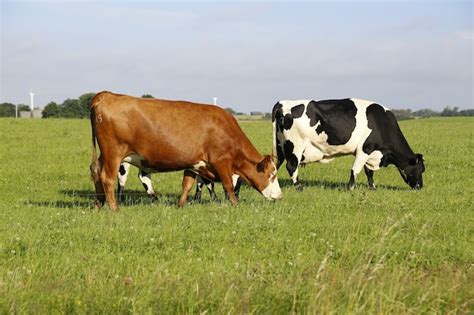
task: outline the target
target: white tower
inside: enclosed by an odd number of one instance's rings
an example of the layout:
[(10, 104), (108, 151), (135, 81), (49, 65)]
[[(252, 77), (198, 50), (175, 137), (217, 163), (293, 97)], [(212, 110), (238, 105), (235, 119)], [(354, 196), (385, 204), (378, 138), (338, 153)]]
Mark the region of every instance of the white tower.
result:
[(33, 94), (30, 90), (30, 106), (31, 110), (30, 113), (30, 117), (33, 118), (34, 102), (34, 92)]
[(217, 97), (213, 97), (214, 105), (217, 105)]
[(30, 102), (31, 112), (33, 112), (34, 108), (34, 92), (33, 94), (30, 90)]

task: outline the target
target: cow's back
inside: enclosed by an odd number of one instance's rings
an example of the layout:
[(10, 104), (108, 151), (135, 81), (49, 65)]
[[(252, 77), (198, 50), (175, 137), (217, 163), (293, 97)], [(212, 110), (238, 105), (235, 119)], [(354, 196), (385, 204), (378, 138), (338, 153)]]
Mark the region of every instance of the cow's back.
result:
[[(295, 144), (304, 145), (303, 151), (311, 152), (315, 156), (310, 160), (314, 161), (322, 159), (328, 159), (334, 156), (349, 154), (354, 154), (357, 149), (360, 148), (372, 131), (368, 126), (367, 109), (374, 102), (356, 99), (341, 99), (339, 100), (328, 100), (316, 101), (312, 100), (292, 101), (280, 101), (275, 107), (274, 112), (274, 116), (281, 119), (276, 123), (280, 125), (277, 129), (280, 134), (280, 142), (288, 140)], [(305, 155), (308, 160), (309, 155)]]
[(216, 106), (199, 104), (189, 102), (139, 98), (107, 92), (102, 92), (95, 97), (91, 105), (94, 109), (97, 120), (97, 135), (99, 142), (116, 141), (115, 145), (126, 148), (126, 155), (137, 154), (145, 158), (151, 167), (164, 170), (189, 167), (197, 161), (206, 160), (223, 154), (241, 150), (242, 136), (246, 138), (234, 118), (224, 110)]

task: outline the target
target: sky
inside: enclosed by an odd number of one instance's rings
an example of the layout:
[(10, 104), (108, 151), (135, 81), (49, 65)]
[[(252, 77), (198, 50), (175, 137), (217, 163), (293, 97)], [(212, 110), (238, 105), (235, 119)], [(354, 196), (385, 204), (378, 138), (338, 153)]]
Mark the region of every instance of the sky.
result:
[(76, 98), (85, 93), (105, 90), (138, 96), (150, 94), (157, 98), (212, 103), (215, 96), (219, 105), (243, 112), (258, 111), (268, 112), (279, 99), (332, 99), (352, 97), (374, 101), (391, 108), (430, 109), (441, 110), (447, 106), (457, 106), (461, 109), (473, 108), (473, 2), (456, 0), (372, 1), (218, 1), (210, 2), (114, 1), (110, 0), (96, 1), (16, 1), (0, 0), (1, 21), (0, 70), (0, 102), (29, 103), (29, 91), (35, 92), (35, 105), (43, 107), (51, 101), (61, 103), (68, 98)]

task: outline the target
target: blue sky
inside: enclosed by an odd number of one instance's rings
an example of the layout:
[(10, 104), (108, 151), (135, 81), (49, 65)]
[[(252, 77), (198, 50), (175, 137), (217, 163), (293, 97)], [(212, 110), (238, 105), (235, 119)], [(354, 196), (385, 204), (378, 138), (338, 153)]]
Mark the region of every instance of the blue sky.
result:
[(392, 108), (430, 108), (442, 110), (446, 105), (473, 108), (473, 5), (471, 1), (379, 1), (239, 2), (222, 1), (218, 2), (104, 1), (1, 1), (1, 77), (0, 102), (29, 103), (29, 89), (35, 92), (35, 103), (43, 107), (50, 101), (61, 102), (67, 98), (74, 98), (84, 93), (106, 90), (134, 95), (151, 94), (159, 98), (187, 100), (210, 103), (215, 95), (220, 105), (246, 112), (256, 110), (269, 112), (278, 99), (318, 99), (355, 97), (376, 101)]

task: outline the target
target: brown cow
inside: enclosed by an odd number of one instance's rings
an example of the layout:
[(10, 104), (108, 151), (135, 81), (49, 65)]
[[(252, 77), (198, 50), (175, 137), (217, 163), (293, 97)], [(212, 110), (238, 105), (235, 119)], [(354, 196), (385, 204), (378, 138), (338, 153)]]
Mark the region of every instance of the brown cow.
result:
[[(121, 161), (132, 164), (145, 171), (157, 171), (162, 172), (184, 170), (181, 195), (178, 205), (184, 206), (197, 174), (212, 181), (221, 181), (232, 204), (236, 206), (237, 200), (233, 190), (232, 175), (236, 174), (240, 176), (268, 199), (278, 199), (282, 195), (276, 174), (276, 168), (270, 155), (262, 156), (255, 148), (243, 132), (234, 117), (223, 109), (216, 106), (191, 103), (190, 102), (140, 98), (100, 91), (93, 99), (90, 105), (90, 114), (92, 129), (93, 151), (91, 170), (97, 194), (96, 206), (100, 208), (106, 200), (112, 211), (118, 210), (114, 192), (115, 182)], [(102, 154), (98, 160), (96, 150), (96, 140)]]

